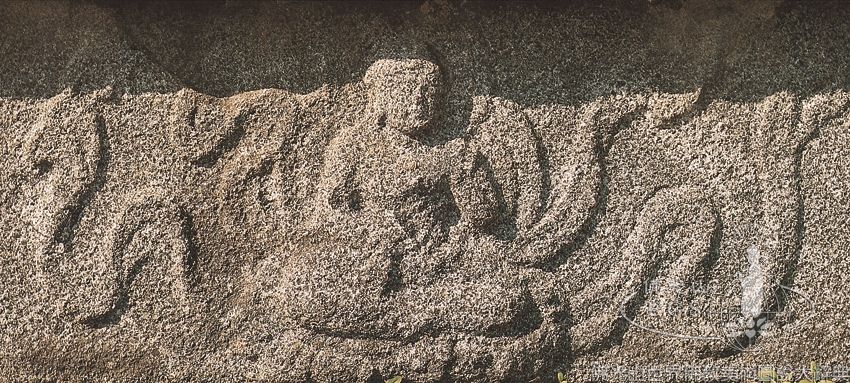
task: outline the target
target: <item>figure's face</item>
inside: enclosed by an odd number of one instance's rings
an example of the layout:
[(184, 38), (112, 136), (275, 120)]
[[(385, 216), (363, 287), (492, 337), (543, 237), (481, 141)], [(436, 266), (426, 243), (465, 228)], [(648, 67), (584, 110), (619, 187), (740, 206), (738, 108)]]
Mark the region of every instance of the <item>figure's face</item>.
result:
[(385, 116), (387, 126), (412, 136), (422, 132), (429, 126), (436, 113), (440, 87), (440, 75), (438, 66), (428, 61), (419, 59), (392, 60), (386, 59), (375, 62), (367, 71), (364, 80), (369, 90), (369, 101), (372, 109)]

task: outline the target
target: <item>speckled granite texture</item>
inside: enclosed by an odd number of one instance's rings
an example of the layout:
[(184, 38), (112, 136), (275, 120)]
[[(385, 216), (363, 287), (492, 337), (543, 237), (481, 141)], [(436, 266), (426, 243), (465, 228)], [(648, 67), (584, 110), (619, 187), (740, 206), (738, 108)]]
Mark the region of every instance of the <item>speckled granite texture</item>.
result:
[[(662, 1), (489, 4), (465, 1), (377, 2), (88, 2), (8, 1), (0, 7), (0, 381), (186, 381), (379, 382), (401, 375), (405, 382), (554, 382), (561, 371), (572, 381), (615, 381), (604, 366), (710, 366), (746, 369), (767, 365), (849, 364), (850, 254), (850, 7), (838, 2), (741, 2), (683, 0)], [(684, 380), (656, 373), (660, 380)]]

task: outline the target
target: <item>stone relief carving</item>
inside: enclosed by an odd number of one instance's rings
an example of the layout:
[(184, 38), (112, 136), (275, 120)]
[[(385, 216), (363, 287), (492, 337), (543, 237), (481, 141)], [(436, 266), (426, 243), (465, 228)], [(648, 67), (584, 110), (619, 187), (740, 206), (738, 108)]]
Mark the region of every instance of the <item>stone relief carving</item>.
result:
[[(121, 192), (123, 205), (113, 208), (114, 216), (92, 223), (103, 238), (97, 250), (106, 263), (93, 273), (97, 299), (70, 302), (65, 313), (91, 331), (118, 326), (129, 309), (161, 310), (163, 302), (189, 312), (198, 308), (213, 281), (204, 282), (203, 260), (227, 255), (205, 253), (200, 233), (218, 232), (225, 238), (250, 238), (229, 245), (243, 269), (227, 269), (244, 285), (232, 288), (235, 301), (220, 303), (224, 316), (252, 307), (238, 298), (254, 294), (273, 301), (267, 314), (280, 324), (279, 340), (305, 342), (313, 365), (334, 356), (322, 353), (325, 341), (361, 344), (365, 353), (389, 347), (398, 349), (397, 359), (382, 362), (353, 354), (350, 364), (415, 369), (411, 361), (420, 358), (422, 377), (475, 376), (489, 371), (497, 376), (533, 376), (554, 366), (531, 363), (524, 355), (561, 350), (564, 358), (595, 353), (622, 341), (628, 326), (621, 313), (637, 316), (650, 303), (668, 307), (691, 297), (686, 287), (698, 283), (735, 285), (735, 273), (757, 262), (765, 278), (748, 311), (733, 319), (733, 331), (710, 346), (717, 355), (747, 348), (758, 342), (751, 322), (770, 323), (785, 304), (773, 294), (779, 286), (791, 284), (801, 245), (802, 204), (800, 166), (802, 153), (824, 123), (810, 111), (833, 108), (832, 118), (841, 120), (843, 107), (779, 94), (753, 104), (715, 103), (703, 111), (694, 111), (699, 94), (609, 97), (584, 106), (547, 105), (527, 108), (498, 97), (476, 96), (465, 133), (442, 143), (432, 140), (443, 99), (442, 68), (425, 59), (382, 59), (369, 66), (362, 84), (353, 84), (342, 92), (366, 94), (360, 113), (319, 129), (309, 125), (307, 109), (328, 108), (341, 95), (325, 89), (306, 95), (261, 91), (219, 99), (185, 91), (175, 95), (162, 132), (173, 146), (175, 171), (198, 180), (199, 193), (215, 194), (215, 206), (199, 208), (179, 188), (131, 187)], [(37, 105), (33, 122), (18, 147), (22, 166), (4, 177), (16, 180), (3, 199), (19, 215), (14, 253), (45, 281), (62, 271), (62, 258), (75, 251), (78, 230), (89, 206), (109, 181), (113, 146), (104, 114), (114, 102), (107, 92), (83, 97), (62, 94)], [(564, 271), (599, 249), (612, 251), (603, 262), (612, 262), (586, 286), (572, 286)], [(677, 148), (687, 143), (723, 140), (731, 133), (748, 136), (748, 146), (730, 146), (727, 152), (694, 152), (684, 159)], [(703, 113), (746, 110), (753, 118), (708, 130), (691, 127)], [(628, 164), (622, 155), (634, 142), (657, 151), (658, 164)], [(167, 286), (140, 285), (139, 273), (166, 274)], [(652, 281), (681, 295), (646, 295), (640, 289)], [(313, 157), (299, 151), (304, 140), (322, 144)], [(728, 237), (755, 245), (757, 253), (731, 247)], [(696, 166), (709, 155), (721, 159), (718, 169)], [(723, 180), (749, 179), (748, 189), (735, 189)], [(432, 347), (435, 356), (410, 355)], [(584, 312), (579, 307), (604, 307), (609, 308)], [(148, 293), (163, 295), (144, 303)], [(70, 278), (83, 287), (85, 277)], [(632, 176), (644, 183), (630, 185)]]

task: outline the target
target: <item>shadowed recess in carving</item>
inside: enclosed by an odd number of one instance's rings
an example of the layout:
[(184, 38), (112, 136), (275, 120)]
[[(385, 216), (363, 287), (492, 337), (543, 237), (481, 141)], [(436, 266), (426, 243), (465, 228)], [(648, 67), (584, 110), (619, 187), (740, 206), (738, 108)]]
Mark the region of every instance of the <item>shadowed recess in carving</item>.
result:
[(189, 211), (180, 206), (178, 211), (181, 225), (181, 234), (185, 241), (187, 253), (183, 264), (185, 277), (189, 283), (187, 287), (197, 286), (200, 282), (198, 279), (199, 276), (198, 267), (199, 258), (198, 237), (193, 217)]
[(588, 215), (574, 234), (570, 241), (558, 248), (554, 257), (548, 261), (539, 264), (531, 265), (552, 272), (565, 262), (575, 253), (583, 248), (595, 233), (598, 226), (604, 217), (607, 210), (610, 176), (608, 169), (608, 156), (612, 147), (616, 141), (617, 134), (630, 126), (637, 120), (642, 117), (647, 107), (643, 106), (619, 118), (609, 132), (599, 128), (594, 130), (594, 158), (599, 170), (599, 181), (596, 191), (593, 204)]
[[(242, 140), (246, 133), (245, 123), (254, 111), (252, 110), (240, 110), (236, 117), (233, 118), (233, 127), (222, 137), (217, 141), (209, 151), (192, 161), (193, 164), (200, 167), (211, 167), (215, 165), (221, 157), (238, 146), (239, 142)], [(190, 116), (190, 128), (195, 128), (194, 120), (197, 113), (197, 107), (194, 107)]]
[(130, 296), (131, 287), (143, 268), (150, 260), (148, 257), (143, 257), (133, 262), (125, 277), (120, 280), (119, 285), (115, 293), (116, 298), (112, 306), (109, 310), (102, 314), (83, 319), (80, 323), (90, 328), (96, 329), (100, 329), (116, 325), (120, 322), (121, 318), (131, 307)]
[[(153, 200), (149, 200), (131, 206), (126, 209), (120, 224), (116, 227), (109, 247), (115, 269), (113, 301), (111, 305), (104, 313), (80, 320), (81, 323), (91, 328), (98, 329), (118, 324), (123, 316), (132, 306), (130, 295), (133, 285), (145, 266), (165, 266), (165, 273), (172, 273), (168, 277), (175, 286), (176, 292), (181, 298), (188, 298), (191, 290), (197, 283), (198, 251), (196, 240), (197, 235), (192, 216), (187, 210), (172, 203)], [(126, 251), (139, 232), (149, 226), (175, 230), (178, 237), (173, 244), (179, 245), (169, 247), (169, 251), (174, 253), (158, 259), (151, 255), (142, 254), (127, 267)]]
[[(101, 116), (96, 116), (94, 120), (97, 140), (97, 161), (93, 180), (85, 186), (74, 202), (67, 207), (63, 216), (59, 224), (54, 231), (53, 236), (54, 243), (63, 245), (66, 253), (73, 252), (74, 237), (85, 210), (90, 204), (95, 195), (103, 186), (107, 178), (107, 172), (110, 160), (109, 143), (109, 138), (105, 122)], [(45, 172), (52, 168), (52, 164), (48, 163), (38, 163), (39, 170), (45, 169)]]
[(538, 211), (534, 214), (538, 217), (542, 216), (546, 210), (550, 208), (552, 202), (550, 198), (552, 193), (551, 166), (549, 158), (548, 150), (542, 138), (537, 130), (532, 127), (531, 133), (535, 143), (535, 152), (537, 156), (537, 160), (540, 164), (542, 183), (540, 191), (540, 198), (541, 204)]

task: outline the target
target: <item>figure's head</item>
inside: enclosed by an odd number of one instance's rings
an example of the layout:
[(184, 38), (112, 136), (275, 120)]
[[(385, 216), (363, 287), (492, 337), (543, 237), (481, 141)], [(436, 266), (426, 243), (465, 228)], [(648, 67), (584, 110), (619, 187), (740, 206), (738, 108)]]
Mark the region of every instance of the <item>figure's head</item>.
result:
[(441, 82), (440, 70), (437, 65), (429, 61), (421, 59), (381, 59), (372, 64), (365, 73), (364, 82), (368, 88), (369, 102), (371, 110), (382, 115), (385, 119), (386, 126), (390, 127), (410, 136), (418, 135), (428, 128), (437, 113), (437, 104), (440, 98)]

